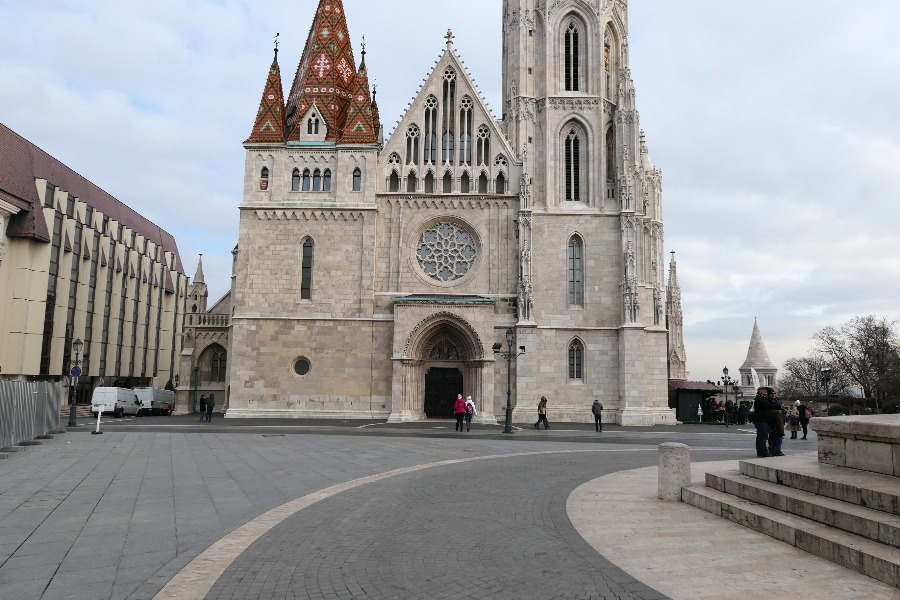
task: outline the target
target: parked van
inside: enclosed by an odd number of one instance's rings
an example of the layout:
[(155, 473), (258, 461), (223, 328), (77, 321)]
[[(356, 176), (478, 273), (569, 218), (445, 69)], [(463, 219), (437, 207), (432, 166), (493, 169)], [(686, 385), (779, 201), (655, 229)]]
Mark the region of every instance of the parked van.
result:
[(175, 399), (175, 395), (174, 391), (156, 388), (134, 388), (134, 392), (140, 402), (141, 409), (145, 414), (148, 413), (156, 415), (171, 415), (174, 409)]
[(124, 388), (108, 387), (99, 387), (94, 390), (92, 397), (92, 414), (97, 415), (99, 405), (104, 405), (104, 412), (112, 414), (118, 418), (124, 414), (139, 414), (139, 409), (138, 400), (133, 390)]

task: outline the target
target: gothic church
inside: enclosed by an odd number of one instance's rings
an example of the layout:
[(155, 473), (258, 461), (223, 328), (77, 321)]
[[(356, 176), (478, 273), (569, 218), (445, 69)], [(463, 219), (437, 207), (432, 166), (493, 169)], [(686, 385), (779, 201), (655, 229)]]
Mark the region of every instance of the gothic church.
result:
[[(627, 3), (623, 0), (503, 0), (503, 116), (497, 120), (470, 79), (449, 31), (439, 61), (389, 139), (385, 140), (363, 53), (356, 60), (342, 0), (319, 0), (296, 73), (285, 98), (277, 51), (266, 78), (259, 110), (247, 141), (245, 179), (231, 295), (232, 322), (228, 345), (227, 417), (383, 418), (396, 422), (450, 416), (457, 392), (475, 399), (482, 422), (502, 420), (509, 397), (516, 422), (534, 421), (539, 397), (548, 397), (550, 421), (590, 420), (590, 404), (599, 397), (608, 421), (629, 425), (675, 423), (667, 402), (667, 341), (660, 172), (651, 163), (639, 119), (628, 57)], [(495, 348), (519, 354), (509, 362)]]

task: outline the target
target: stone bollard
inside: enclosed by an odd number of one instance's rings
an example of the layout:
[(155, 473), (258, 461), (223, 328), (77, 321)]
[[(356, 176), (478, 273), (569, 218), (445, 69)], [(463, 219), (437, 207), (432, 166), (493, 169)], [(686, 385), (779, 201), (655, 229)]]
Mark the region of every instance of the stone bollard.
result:
[(659, 445), (658, 481), (658, 499), (677, 502), (681, 501), (681, 491), (683, 487), (689, 487), (691, 483), (691, 469), (689, 447), (685, 444), (669, 442)]

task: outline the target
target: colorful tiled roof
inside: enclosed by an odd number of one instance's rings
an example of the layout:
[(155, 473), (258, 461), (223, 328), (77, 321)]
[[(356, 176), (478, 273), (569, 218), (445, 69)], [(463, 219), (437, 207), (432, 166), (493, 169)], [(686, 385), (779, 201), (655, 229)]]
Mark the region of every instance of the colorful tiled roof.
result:
[(360, 87), (342, 0), (320, 0), (287, 102), (286, 141), (297, 141), (300, 136), (303, 118), (315, 104), (327, 127), (326, 142), (375, 143), (377, 134), (368, 89), (368, 77), (364, 77), (366, 92), (360, 100)]
[(258, 114), (251, 135), (246, 141), (257, 143), (283, 143), (285, 139), (284, 112), (284, 101), (281, 74), (277, 59), (277, 49), (275, 50), (275, 58), (270, 68), (260, 103)]

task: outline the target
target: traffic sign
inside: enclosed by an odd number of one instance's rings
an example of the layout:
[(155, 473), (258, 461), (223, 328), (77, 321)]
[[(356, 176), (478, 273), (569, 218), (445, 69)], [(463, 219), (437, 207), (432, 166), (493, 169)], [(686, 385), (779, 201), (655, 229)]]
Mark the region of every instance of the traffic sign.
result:
[(71, 376), (76, 377), (80, 376), (82, 373), (81, 367), (76, 366), (71, 368)]

